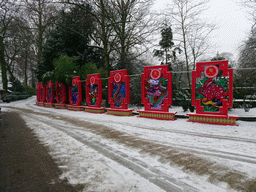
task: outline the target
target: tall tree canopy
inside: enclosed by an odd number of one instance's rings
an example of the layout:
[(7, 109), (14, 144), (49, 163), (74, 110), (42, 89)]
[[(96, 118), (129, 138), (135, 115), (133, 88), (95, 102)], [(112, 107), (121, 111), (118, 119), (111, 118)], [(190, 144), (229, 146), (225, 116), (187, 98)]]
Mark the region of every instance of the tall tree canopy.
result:
[[(128, 69), (128, 73), (132, 72), (134, 60), (149, 50), (150, 38), (155, 30), (156, 31), (158, 27), (156, 20), (152, 18), (156, 16), (150, 12), (151, 5), (153, 5), (153, 0), (92, 0), (90, 2), (93, 8), (93, 12), (88, 12), (94, 19), (96, 23), (94, 36), (94, 43), (103, 49), (104, 64), (106, 71), (106, 76), (108, 76), (111, 69)], [(80, 6), (82, 2), (81, 0), (64, 0), (62, 1), (68, 4)]]
[(94, 28), (93, 23), (94, 25), (93, 19), (88, 13), (92, 9), (90, 5), (86, 4), (84, 5), (76, 6), (72, 8), (69, 12), (62, 11), (60, 19), (55, 30), (51, 35), (43, 51), (43, 57), (41, 62), (39, 65), (37, 74), (39, 81), (43, 74), (54, 69), (53, 60), (61, 55), (66, 55), (75, 58), (77, 64), (80, 68), (86, 63), (91, 62), (97, 64), (98, 67), (102, 66), (102, 50), (94, 46), (90, 46), (91, 42), (91, 36), (93, 32)]
[(132, 63), (134, 59), (139, 57), (145, 51), (149, 50), (149, 46), (148, 46), (151, 42), (151, 36), (159, 27), (154, 18), (154, 14), (151, 14), (150, 9), (153, 4), (153, 0), (108, 0), (107, 8), (107, 17), (110, 21), (113, 29), (113, 34), (111, 34), (115, 36), (115, 41), (112, 47), (114, 56), (117, 63), (117, 69), (128, 69), (128, 73), (132, 73)]
[[(6, 54), (6, 43), (8, 42), (9, 34), (10, 27), (13, 20), (19, 9), (19, 5), (14, 0), (10, 0), (8, 1), (1, 1), (0, 4), (0, 61), (2, 77), (3, 89), (6, 90), (7, 90), (7, 82), (8, 84), (7, 74), (8, 66)], [(10, 72), (10, 69), (9, 72), (12, 75)]]
[[(256, 68), (256, 56), (255, 52), (256, 48), (256, 28), (253, 28), (249, 37), (242, 48), (240, 52), (239, 59), (239, 67), (242, 68)], [(256, 86), (256, 71), (254, 70), (243, 70), (239, 72), (241, 86)]]
[[(160, 41), (159, 40), (159, 45), (161, 49), (159, 50), (155, 49), (153, 52), (155, 57), (159, 57), (162, 61), (163, 64), (168, 64), (170, 68), (171, 71), (172, 69), (172, 67), (171, 66), (174, 61), (175, 63), (176, 57), (176, 51), (177, 49), (180, 53), (181, 51), (178, 47), (174, 47), (173, 37), (172, 30), (171, 26), (166, 26), (165, 24), (165, 27), (161, 29), (161, 37), (162, 37)], [(172, 58), (172, 62), (171, 60)]]
[[(191, 67), (195, 68), (195, 64), (199, 57), (205, 53), (209, 47), (207, 43), (206, 43), (210, 33), (212, 32), (216, 25), (210, 25), (200, 19), (200, 15), (201, 15), (203, 11), (207, 9), (207, 4), (210, 0), (172, 0), (167, 13), (171, 18), (174, 28), (174, 32), (176, 36), (175, 39), (179, 42), (182, 49), (186, 66), (186, 70), (189, 71)], [(187, 80), (191, 91), (190, 76), (187, 72)]]

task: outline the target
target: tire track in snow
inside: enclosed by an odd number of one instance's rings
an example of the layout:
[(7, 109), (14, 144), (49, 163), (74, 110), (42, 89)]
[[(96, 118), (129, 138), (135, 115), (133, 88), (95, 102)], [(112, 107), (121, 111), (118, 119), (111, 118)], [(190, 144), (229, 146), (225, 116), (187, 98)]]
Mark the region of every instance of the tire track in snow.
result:
[[(238, 137), (225, 136), (208, 134), (196, 132), (184, 131), (174, 129), (170, 128), (163, 128), (159, 129), (154, 127), (144, 126), (139, 126), (129, 123), (125, 122), (125, 123), (108, 120), (108, 122), (104, 121), (99, 120), (101, 119), (94, 120), (96, 119), (87, 118), (88, 121), (93, 122), (99, 124), (99, 122), (101, 122), (105, 124), (109, 124), (113, 123), (118, 124), (124, 126), (131, 126), (136, 127), (142, 129), (158, 131), (165, 132), (175, 133), (179, 134), (188, 135), (199, 137), (209, 138), (216, 139), (228, 140), (233, 141), (251, 143), (255, 143), (256, 145), (256, 140), (246, 138)], [(29, 105), (31, 104), (26, 104), (28, 107), (39, 110), (33, 106)], [(43, 108), (42, 109), (43, 111), (48, 112), (50, 112)]]
[(29, 118), (35, 119), (39, 122), (45, 124), (63, 132), (82, 143), (99, 152), (105, 156), (128, 168), (156, 185), (166, 191), (179, 192), (195, 192), (199, 191), (199, 190), (181, 181), (170, 176), (140, 160), (136, 158), (128, 156), (128, 155), (111, 147), (94, 140), (86, 136), (86, 134), (81, 134), (81, 132), (77, 131), (72, 127), (51, 122), (49, 122), (32, 114), (26, 114), (22, 113)]
[[(196, 132), (184, 131), (174, 129), (170, 128), (161, 128), (161, 129), (153, 127), (145, 126), (139, 126), (132, 124), (126, 122), (126, 123), (110, 121), (108, 122), (104, 122), (105, 124), (109, 124), (113, 123), (118, 124), (124, 126), (129, 126), (136, 127), (142, 129), (144, 129), (152, 131), (167, 132), (179, 134), (188, 135), (198, 137), (208, 138), (217, 139), (227, 140), (241, 142), (251, 143), (255, 143), (256, 145), (256, 140), (245, 138), (237, 137), (225, 136), (208, 134)], [(91, 120), (90, 118), (90, 121), (92, 121), (96, 123), (100, 121), (101, 120)]]
[[(256, 157), (254, 156), (243, 155), (238, 153), (233, 153), (219, 150), (215, 150), (197, 147), (188, 146), (175, 143), (167, 142), (161, 142), (158, 140), (149, 140), (156, 143), (161, 144), (167, 146), (166, 144), (168, 144), (175, 148), (179, 150), (184, 150), (188, 152), (193, 152), (209, 156), (213, 156), (222, 158), (232, 160), (249, 163), (254, 164), (256, 164)], [(128, 123), (124, 123), (111, 121), (107, 122), (103, 121), (105, 125), (113, 123), (123, 126), (132, 126), (140, 129), (144, 129), (152, 131), (161, 131), (175, 133), (187, 135), (192, 136), (197, 136), (212, 139), (222, 139), (231, 141), (244, 142), (248, 142), (249, 139), (236, 137), (223, 136), (213, 135), (194, 132), (175, 130), (166, 129), (162, 128), (163, 129), (159, 129), (152, 127), (144, 127), (138, 126)], [(92, 123), (99, 124), (100, 119), (96, 120), (92, 119), (87, 120)], [(77, 129), (82, 130), (85, 128), (74, 126), (72, 126), (72, 130)], [(31, 104), (27, 104), (28, 107), (36, 109), (35, 107), (30, 105)], [(256, 140), (250, 140), (249, 142), (252, 143), (256, 143)], [(50, 112), (46, 109), (42, 108), (44, 112)], [(150, 141), (145, 139), (141, 138), (138, 138), (141, 140)], [(107, 126), (112, 128), (113, 126)], [(62, 125), (58, 124), (60, 125), (58, 126), (64, 126)]]

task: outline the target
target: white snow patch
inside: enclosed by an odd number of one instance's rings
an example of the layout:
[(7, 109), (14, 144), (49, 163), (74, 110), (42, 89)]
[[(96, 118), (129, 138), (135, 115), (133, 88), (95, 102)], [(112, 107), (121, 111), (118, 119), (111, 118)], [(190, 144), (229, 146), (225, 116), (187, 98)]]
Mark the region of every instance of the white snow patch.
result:
[(101, 154), (69, 136), (64, 133), (53, 128), (45, 124), (39, 123), (30, 118), (25, 115), (21, 116), (24, 118), (28, 125), (36, 134), (44, 145), (49, 146), (53, 157), (56, 160), (63, 172), (59, 179), (67, 178), (70, 184), (85, 184), (84, 191), (135, 191), (145, 192), (164, 191), (132, 171), (107, 158)]
[[(237, 121), (238, 126), (226, 126), (203, 124), (187, 122), (187, 119), (178, 119), (175, 121), (165, 121), (133, 117), (120, 117), (104, 114), (97, 114), (40, 107), (35, 105), (35, 96), (22, 101), (0, 104), (2, 111), (8, 111), (13, 110), (4, 107), (9, 106), (34, 110), (35, 112), (50, 113), (50, 114), (76, 118), (83, 121), (104, 125), (116, 130), (121, 131), (129, 135), (155, 143), (159, 143), (168, 146), (176, 147), (180, 150), (193, 149), (199, 152), (207, 152), (210, 154), (198, 154), (199, 156), (207, 158), (231, 169), (246, 173), (249, 177), (255, 179), (256, 173), (256, 165), (251, 163), (221, 158), (213, 154), (224, 153), (232, 153), (243, 156), (250, 156), (256, 160), (256, 144), (251, 142), (242, 142), (225, 139), (211, 138), (197, 135), (206, 134), (214, 136), (231, 137), (252, 140), (256, 141), (256, 122)], [(88, 185), (88, 190), (112, 189), (112, 187), (118, 191), (161, 191), (161, 189), (151, 183), (130, 170), (109, 159), (58, 130), (46, 125), (42, 125), (28, 117), (24, 116), (27, 123), (35, 131), (42, 141), (50, 147), (52, 156), (60, 161), (60, 166), (63, 171), (62, 178), (67, 177), (71, 183), (84, 183)], [(105, 139), (92, 133), (85, 129), (81, 129), (80, 132), (97, 141), (99, 141), (132, 157), (134, 157), (160, 170), (165, 173), (181, 180), (203, 191), (231, 191), (225, 183), (212, 184), (207, 181), (207, 176), (200, 176), (193, 174), (184, 173), (180, 167), (175, 167), (159, 162), (157, 157), (153, 157), (147, 154), (140, 154), (139, 151), (117, 143), (109, 139)], [(256, 108), (252, 108), (249, 112), (245, 112), (244, 109), (232, 109), (228, 114), (232, 116), (239, 116), (256, 117)], [(177, 114), (187, 115), (187, 112), (183, 112), (182, 107), (172, 107), (171, 111), (177, 111)], [(64, 122), (49, 118), (56, 123), (60, 123), (60, 127)], [(101, 188), (102, 183), (107, 188)], [(40, 117), (47, 119), (44, 115)], [(75, 125), (70, 125), (71, 128)]]

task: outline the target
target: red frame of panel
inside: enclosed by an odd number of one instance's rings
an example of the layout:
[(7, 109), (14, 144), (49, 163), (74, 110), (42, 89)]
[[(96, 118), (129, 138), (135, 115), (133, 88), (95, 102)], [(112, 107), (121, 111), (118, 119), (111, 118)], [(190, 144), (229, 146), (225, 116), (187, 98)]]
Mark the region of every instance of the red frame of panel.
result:
[[(144, 104), (145, 110), (146, 111), (160, 111), (167, 112), (169, 111), (169, 107), (172, 103), (172, 73), (168, 71), (169, 66), (167, 65), (162, 65), (158, 66), (148, 66), (144, 67), (144, 74), (141, 74), (141, 86), (142, 100), (142, 104)], [(163, 78), (168, 79), (168, 83), (167, 87), (168, 91), (168, 97), (164, 99), (164, 101), (162, 105), (161, 104), (161, 109), (151, 109), (150, 107), (150, 103), (148, 98), (146, 98), (147, 92), (145, 87), (146, 81), (148, 81), (150, 79), (150, 75), (152, 70), (159, 70), (161, 74), (160, 75), (160, 76), (163, 75)]]
[[(92, 107), (99, 108), (101, 107), (102, 99), (102, 79), (100, 78), (100, 74), (98, 73), (96, 74), (91, 74), (87, 75), (87, 79), (85, 83), (86, 89), (86, 100), (88, 107)], [(98, 89), (97, 92), (99, 93), (97, 93), (95, 105), (93, 105), (91, 104), (92, 96), (90, 94), (90, 84), (97, 84)]]
[[(192, 105), (196, 107), (196, 113), (198, 114), (202, 114), (221, 115), (227, 115), (228, 113), (228, 108), (232, 108), (233, 104), (232, 99), (233, 101), (233, 69), (228, 69), (228, 62), (227, 60), (223, 61), (225, 60), (221, 61), (201, 62), (200, 62), (196, 64), (196, 71), (192, 71)], [(227, 92), (229, 97), (227, 101), (227, 99), (223, 99), (223, 107), (219, 107), (219, 111), (217, 112), (205, 112), (204, 110), (204, 106), (201, 106), (201, 99), (195, 99), (196, 97), (196, 82), (197, 78), (201, 78), (201, 72), (204, 72), (206, 66), (219, 66), (219, 71), (223, 71), (223, 77), (229, 77), (229, 83), (228, 87), (229, 87)]]
[(57, 104), (66, 104), (67, 97), (66, 93), (67, 95), (66, 90), (66, 85), (62, 82), (63, 83), (59, 83), (57, 80), (56, 83), (56, 98)]
[[(82, 98), (82, 89), (81, 85), (80, 76), (75, 76), (77, 77), (72, 77), (71, 85), (69, 87), (69, 99), (70, 105), (77, 106), (81, 106)], [(75, 105), (73, 102), (72, 95), (72, 87), (77, 85), (78, 87), (78, 97)]]
[[(46, 94), (45, 92), (46, 96), (46, 99), (47, 103), (53, 104), (54, 102), (54, 83), (52, 81), (48, 81), (46, 87)], [(48, 93), (50, 89), (52, 89), (51, 98), (49, 98)]]
[(40, 83), (37, 83), (36, 88), (37, 102), (42, 102), (42, 98), (43, 100), (42, 95), (42, 91), (43, 87), (42, 82), (38, 82)]
[[(116, 109), (128, 109), (128, 105), (130, 102), (130, 87), (129, 82), (130, 84), (129, 77), (127, 74), (127, 70), (125, 69), (122, 70), (110, 71), (110, 76), (108, 79), (108, 95), (110, 106), (111, 108)], [(122, 83), (122, 81), (125, 85), (125, 97), (123, 98), (123, 102), (119, 107), (115, 105), (114, 99), (112, 96), (113, 91), (114, 89), (112, 85), (116, 82), (117, 83)]]

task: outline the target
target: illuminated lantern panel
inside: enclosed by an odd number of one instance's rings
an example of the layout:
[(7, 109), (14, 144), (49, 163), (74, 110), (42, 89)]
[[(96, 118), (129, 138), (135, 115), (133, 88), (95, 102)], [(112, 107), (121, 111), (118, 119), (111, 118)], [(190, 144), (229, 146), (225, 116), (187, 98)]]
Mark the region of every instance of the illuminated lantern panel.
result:
[(56, 98), (57, 104), (55, 104), (55, 108), (61, 109), (65, 109), (66, 107), (66, 102), (67, 98), (66, 93), (66, 87), (64, 83), (59, 83), (57, 80), (56, 83)]
[(36, 88), (36, 97), (37, 95), (36, 103), (40, 102), (39, 88), (39, 83), (37, 83)]
[(40, 83), (37, 83), (36, 91), (38, 92), (36, 92), (37, 96), (37, 100), (36, 104), (39, 106), (44, 106), (45, 94), (45, 90), (43, 85), (42, 82), (38, 82)]
[(105, 113), (104, 108), (101, 107), (102, 99), (102, 81), (100, 77), (100, 74), (89, 74), (88, 76), (87, 74), (87, 79), (85, 84), (86, 88), (86, 101), (88, 106), (84, 107), (84, 111), (86, 112), (97, 113)]
[[(230, 125), (235, 125), (237, 117), (232, 117), (228, 116), (228, 108), (232, 108), (233, 92), (233, 69), (228, 69), (228, 61), (215, 61), (211, 62), (205, 62), (197, 63), (196, 70), (192, 72), (192, 105), (196, 107), (196, 114), (188, 114), (189, 118), (189, 121), (205, 123), (219, 124)], [(229, 120), (232, 119), (232, 122)]]
[(38, 82), (40, 83), (37, 83), (37, 100), (36, 104), (39, 106), (44, 106), (46, 102), (45, 103), (46, 99), (46, 85), (43, 86), (42, 82)]
[(37, 82), (36, 89), (37, 102), (36, 102), (38, 106), (38, 103), (42, 101), (41, 95), (42, 83), (42, 82), (38, 83)]
[(82, 98), (82, 89), (81, 85), (80, 76), (75, 76), (77, 77), (72, 77), (71, 81), (71, 85), (69, 87), (69, 99), (70, 105), (67, 105), (67, 108), (70, 110), (79, 111), (83, 110), (83, 107), (81, 106)]
[(129, 77), (127, 74), (127, 70), (125, 69), (123, 70), (112, 71), (110, 72), (110, 76), (108, 79), (108, 95), (110, 106), (110, 108), (106, 109), (108, 114), (120, 116), (129, 116), (133, 115), (132, 112), (135, 109), (128, 109), (128, 105), (130, 101), (130, 94)]
[(144, 67), (144, 74), (141, 75), (141, 84), (142, 100), (142, 104), (144, 104), (144, 111), (139, 111), (139, 117), (140, 117), (169, 120), (175, 120), (175, 114), (177, 113), (169, 113), (169, 107), (172, 103), (172, 76), (171, 72), (168, 72), (168, 65), (163, 65), (159, 66), (154, 66)]
[(48, 81), (46, 87), (46, 94), (45, 92), (46, 96), (46, 102), (44, 106), (49, 107), (54, 107), (54, 83), (52, 81)]
[(42, 96), (43, 100), (41, 101), (44, 103), (46, 103), (46, 93), (47, 85), (44, 85), (43, 87)]

